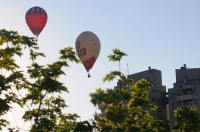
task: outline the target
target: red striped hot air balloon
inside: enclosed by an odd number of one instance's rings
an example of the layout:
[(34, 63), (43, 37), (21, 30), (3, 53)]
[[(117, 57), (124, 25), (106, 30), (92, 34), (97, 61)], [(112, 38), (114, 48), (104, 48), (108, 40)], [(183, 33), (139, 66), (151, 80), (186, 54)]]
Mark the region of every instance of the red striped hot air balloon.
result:
[(41, 32), (45, 26), (47, 21), (47, 15), (46, 11), (43, 8), (36, 6), (31, 8), (26, 12), (25, 18), (26, 20), (26, 22), (28, 26), (32, 32), (32, 33), (38, 37)]
[(93, 66), (97, 59), (100, 52), (101, 47), (99, 38), (93, 33), (89, 31), (86, 31), (82, 33), (77, 37), (75, 45), (76, 50), (77, 54), (85, 68), (88, 73), (88, 77), (90, 77), (89, 70), (90, 72), (90, 70)]

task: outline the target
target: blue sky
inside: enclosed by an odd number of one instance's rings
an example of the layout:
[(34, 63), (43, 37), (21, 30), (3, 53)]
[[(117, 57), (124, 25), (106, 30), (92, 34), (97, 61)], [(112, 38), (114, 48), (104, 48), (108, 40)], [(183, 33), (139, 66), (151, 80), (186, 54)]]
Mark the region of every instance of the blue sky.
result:
[[(200, 63), (198, 59), (200, 55), (200, 0), (128, 0), (124, 1), (120, 0), (73, 0), (57, 1), (53, 0), (43, 1), (35, 0), (23, 1), (1, 1), (0, 8), (0, 17), (1, 15), (0, 27), (9, 30), (14, 30), (24, 35), (33, 36), (25, 21), (25, 14), (27, 10), (34, 6), (39, 6), (46, 10), (48, 16), (48, 20), (46, 25), (38, 39), (38, 43), (40, 47), (40, 51), (45, 53), (47, 57), (38, 59), (41, 64), (46, 64), (57, 60), (58, 56), (58, 51), (63, 48), (68, 46), (75, 47), (75, 41), (79, 34), (85, 31), (92, 31), (98, 36), (101, 42), (101, 50), (98, 58), (91, 72), (91, 78), (87, 78), (87, 73), (82, 65), (71, 63), (71, 67), (65, 70), (66, 76), (61, 77), (61, 81), (68, 87), (70, 94), (62, 93), (69, 107), (65, 109), (65, 112), (72, 112), (77, 113), (81, 116), (83, 120), (91, 118), (95, 111), (95, 107), (89, 102), (90, 98), (89, 93), (94, 92), (96, 88), (112, 88), (116, 85), (116, 81), (109, 83), (102, 83), (103, 76), (113, 70), (118, 70), (118, 63), (113, 63), (108, 61), (107, 57), (112, 51), (116, 47), (129, 55), (121, 60), (121, 71), (128, 75), (127, 68), (127, 62), (129, 67), (129, 74), (140, 72), (148, 69), (148, 66), (162, 71), (162, 75), (163, 85), (170, 89), (175, 81), (175, 69), (179, 69), (183, 64), (187, 64), (187, 68), (200, 68)], [(28, 58), (24, 57), (22, 61), (18, 60), (22, 68), (29, 63)]]

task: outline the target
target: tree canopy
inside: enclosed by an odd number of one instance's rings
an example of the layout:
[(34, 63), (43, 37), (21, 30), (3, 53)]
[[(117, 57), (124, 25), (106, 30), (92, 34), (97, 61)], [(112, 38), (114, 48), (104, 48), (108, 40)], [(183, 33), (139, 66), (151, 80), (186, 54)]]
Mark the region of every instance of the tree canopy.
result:
[(195, 132), (200, 131), (200, 116), (195, 107), (194, 107), (183, 106), (179, 108), (174, 111), (175, 123), (174, 121), (173, 131), (176, 132), (182, 131), (183, 132)]
[[(14, 31), (8, 31), (3, 28), (0, 32), (0, 105), (1, 103), (0, 112), (0, 130), (6, 128), (11, 132), (23, 131), (19, 127), (15, 127), (10, 125), (8, 120), (3, 116), (13, 110), (12, 104), (16, 104), (26, 109), (24, 112), (22, 119), (26, 122), (30, 122), (30, 128), (27, 128), (27, 131), (36, 132), (49, 132), (53, 131), (64, 132), (75, 131), (73, 132), (89, 131), (93, 131), (94, 128), (99, 131), (128, 132), (136, 131), (153, 132), (163, 130), (163, 122), (150, 114), (150, 111), (154, 111), (158, 108), (149, 102), (148, 97), (151, 88), (151, 84), (147, 80), (143, 79), (136, 82), (134, 80), (127, 78), (124, 74), (119, 71), (112, 71), (103, 78), (103, 82), (108, 81), (112, 81), (117, 78), (121, 84), (115, 88), (109, 88), (105, 90), (98, 88), (94, 93), (90, 93), (91, 101), (93, 105), (97, 106), (101, 109), (101, 113), (95, 113), (93, 121), (79, 121), (80, 117), (75, 113), (64, 113), (63, 110), (68, 107), (65, 101), (62, 97), (62, 92), (68, 92), (67, 87), (59, 79), (61, 75), (65, 75), (64, 68), (70, 67), (69, 63), (72, 62), (79, 63), (73, 48), (71, 47), (67, 47), (60, 50), (60, 55), (57, 61), (42, 66), (38, 61), (38, 57), (45, 57), (45, 54), (38, 52), (39, 47), (37, 44), (36, 38), (20, 35)], [(27, 49), (29, 52), (30, 64), (27, 65), (27, 68), (22, 70), (15, 59), (16, 56), (21, 57)], [(118, 49), (114, 49), (112, 54), (108, 56), (109, 60), (115, 62), (119, 62), (126, 54)], [(21, 91), (25, 91), (23, 95)]]
[[(134, 82), (134, 80), (127, 78), (124, 74), (119, 71), (112, 71), (104, 77), (102, 81), (111, 81), (116, 78), (116, 79), (120, 80), (121, 85), (114, 88), (109, 88), (105, 90), (98, 88), (95, 92), (90, 94), (93, 105), (98, 107), (101, 111), (101, 113), (95, 113), (95, 124), (98, 130), (104, 132), (112, 131), (113, 132), (130, 132), (134, 131), (147, 132), (147, 131), (152, 132), (159, 131), (164, 129), (163, 122), (150, 114), (150, 111), (154, 111), (158, 108), (156, 106), (151, 104), (148, 99), (148, 95), (151, 89), (151, 85), (148, 81), (144, 79)], [(107, 57), (112, 61), (118, 61), (120, 60), (115, 58), (121, 58), (126, 55), (126, 54), (117, 49), (117, 52), (113, 51), (113, 53)], [(114, 57), (119, 56), (121, 57)]]
[[(15, 131), (23, 131), (18, 127), (10, 126), (9, 121), (4, 116), (4, 115), (16, 109), (11, 107), (13, 103), (17, 104), (23, 108), (27, 108), (22, 118), (26, 122), (30, 122), (31, 126), (26, 131), (39, 132), (48, 132), (52, 131), (67, 132), (71, 131), (91, 129), (91, 127), (87, 121), (77, 121), (80, 117), (75, 113), (63, 113), (63, 109), (67, 107), (65, 101), (62, 97), (61, 93), (68, 92), (67, 87), (63, 83), (58, 80), (61, 75), (65, 75), (63, 68), (69, 67), (69, 62), (79, 63), (73, 48), (71, 47), (67, 47), (60, 50), (60, 56), (57, 61), (53, 62), (50, 64), (42, 65), (37, 62), (38, 57), (46, 57), (43, 53), (38, 52), (39, 47), (37, 44), (36, 38), (20, 35), (15, 31), (8, 31), (3, 28), (0, 32), (0, 98), (0, 131), (4, 128), (12, 132)], [(29, 50), (29, 56), (31, 63), (27, 65), (27, 69), (21, 70), (15, 59), (15, 56), (22, 57), (25, 50)], [(22, 95), (21, 91), (25, 91)]]

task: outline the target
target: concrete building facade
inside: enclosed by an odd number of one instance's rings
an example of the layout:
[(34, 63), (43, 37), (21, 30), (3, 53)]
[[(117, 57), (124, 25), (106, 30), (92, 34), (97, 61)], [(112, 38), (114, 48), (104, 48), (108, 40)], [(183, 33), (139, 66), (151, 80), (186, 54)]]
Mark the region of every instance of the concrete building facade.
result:
[[(184, 66), (179, 69), (175, 70), (176, 77), (176, 81), (173, 85), (173, 88), (169, 88), (167, 93), (165, 85), (164, 87), (162, 83), (162, 78), (161, 71), (156, 69), (151, 69), (150, 66), (148, 70), (129, 75), (128, 74), (128, 78), (131, 78), (135, 80), (133, 81), (138, 81), (138, 80), (143, 78), (147, 80), (153, 85), (149, 94), (149, 101), (153, 104), (157, 106), (158, 108), (157, 112), (152, 114), (158, 118), (165, 121), (166, 123), (166, 131), (169, 131), (169, 125), (172, 129), (174, 121), (174, 110), (181, 107), (181, 106), (185, 105), (189, 107), (195, 107), (197, 110), (199, 114), (200, 112), (200, 68), (190, 68), (188, 69), (184, 63)], [(121, 87), (123, 88), (123, 84), (119, 83), (118, 81), (117, 86), (122, 85)]]
[(137, 81), (143, 78), (149, 81), (152, 85), (151, 92), (149, 94), (149, 100), (150, 102), (158, 107), (157, 111), (153, 115), (160, 119), (166, 121), (168, 120), (167, 107), (168, 100), (166, 94), (166, 87), (162, 85), (162, 78), (161, 71), (156, 69), (151, 69), (150, 66), (148, 70), (133, 74), (128, 76), (128, 78), (131, 78), (135, 80), (133, 81)]
[[(155, 69), (151, 69), (151, 67), (149, 67), (149, 69), (145, 71), (139, 72), (134, 74), (128, 75), (128, 78), (131, 78), (136, 82), (141, 79), (143, 78), (149, 81), (152, 85), (151, 92), (149, 94), (149, 99), (150, 103), (151, 103), (157, 106), (158, 107), (157, 111), (153, 113), (151, 111), (150, 114), (162, 120), (165, 122), (165, 131), (168, 132), (170, 127), (169, 126), (169, 116), (168, 99), (166, 90), (166, 86), (163, 86), (162, 83), (162, 75), (160, 70)], [(118, 82), (116, 87), (114, 88), (119, 88), (119, 87), (123, 88), (125, 86), (119, 82)]]
[(188, 69), (185, 64), (184, 66), (179, 69), (176, 69), (176, 81), (173, 85), (173, 88), (168, 89), (169, 103), (169, 107), (170, 123), (170, 127), (172, 127), (174, 122), (174, 113), (173, 113), (176, 108), (179, 108), (184, 105), (191, 107), (191, 106), (196, 107), (198, 112), (200, 113), (200, 74), (200, 68), (192, 68)]

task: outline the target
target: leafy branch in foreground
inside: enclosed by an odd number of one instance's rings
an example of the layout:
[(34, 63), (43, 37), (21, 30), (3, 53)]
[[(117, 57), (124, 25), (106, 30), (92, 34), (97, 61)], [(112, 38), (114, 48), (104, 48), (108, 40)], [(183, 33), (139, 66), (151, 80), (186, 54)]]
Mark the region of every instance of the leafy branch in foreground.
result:
[[(24, 114), (23, 119), (26, 121), (32, 121), (34, 122), (32, 126), (30, 131), (60, 131), (61, 127), (63, 129), (62, 122), (64, 122), (69, 125), (65, 127), (68, 131), (69, 128), (73, 128), (76, 123), (76, 119), (79, 118), (76, 114), (65, 115), (61, 110), (67, 107), (64, 100), (61, 96), (61, 93), (66, 92), (68, 92), (67, 88), (64, 84), (59, 81), (59, 77), (66, 74), (63, 70), (64, 67), (69, 67), (69, 62), (74, 62), (78, 63), (79, 62), (77, 58), (75, 57), (75, 53), (71, 47), (69, 47), (60, 51), (61, 56), (59, 57), (58, 61), (51, 63), (53, 64), (49, 64), (46, 66), (40, 65), (34, 61), (33, 61), (32, 65), (28, 67), (28, 71), (29, 77), (32, 81), (26, 81), (27, 89), (28, 93), (26, 95), (23, 99), (24, 103), (30, 103), (32, 107), (33, 108), (29, 110)], [(74, 119), (73, 122), (66, 120), (70, 117), (69, 116)], [(62, 119), (66, 119), (65, 121)]]
[(31, 50), (33, 51), (38, 49), (38, 47), (34, 38), (20, 35), (16, 32), (14, 31), (8, 31), (4, 29), (1, 29), (0, 32), (0, 98), (0, 130), (1, 130), (9, 124), (9, 121), (7, 119), (3, 119), (3, 115), (7, 114), (8, 112), (12, 110), (12, 109), (11, 105), (15, 103), (16, 103), (22, 106), (22, 105), (19, 98), (16, 94), (15, 91), (23, 87), (23, 82), (25, 79), (25, 75), (24, 77), (23, 71), (20, 71), (20, 67), (17, 63), (15, 59), (15, 57), (22, 57), (23, 55), (24, 50), (25, 50), (27, 46), (31, 52)]
[(196, 108), (192, 107), (182, 106), (182, 107), (175, 110), (174, 112), (175, 120), (174, 124), (173, 129), (172, 131), (177, 132), (175, 131), (193, 132), (200, 131), (200, 117), (199, 113), (198, 113)]
[[(0, 32), (0, 130), (5, 129), (11, 132), (24, 131), (31, 131), (36, 132), (57, 131), (62, 132), (79, 130), (90, 130), (91, 126), (85, 121), (82, 122), (77, 120), (80, 118), (77, 114), (63, 113), (63, 109), (67, 107), (64, 99), (60, 96), (64, 92), (68, 92), (67, 87), (63, 83), (59, 81), (61, 75), (65, 75), (63, 68), (69, 67), (69, 63), (74, 62), (79, 63), (79, 61), (76, 57), (76, 55), (72, 47), (68, 47), (60, 50), (60, 56), (58, 60), (50, 64), (45, 65), (41, 65), (37, 63), (38, 57), (45, 57), (45, 54), (37, 51), (39, 48), (36, 42), (35, 38), (19, 35), (18, 33), (13, 31), (8, 31), (3, 28)], [(16, 109), (12, 107), (14, 103), (20, 105), (22, 108), (27, 107), (27, 109), (22, 117), (26, 122), (30, 122), (30, 128), (22, 129), (18, 126), (14, 127), (8, 123), (10, 122), (3, 116), (11, 111)], [(16, 61), (16, 57), (21, 58), (27, 48), (29, 51), (29, 57), (31, 61), (31, 65), (22, 71)], [(26, 75), (24, 72), (27, 70)]]

